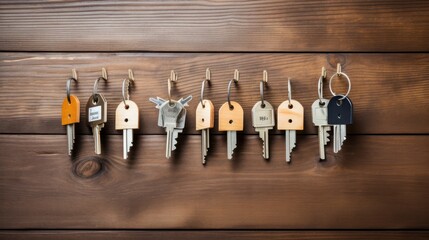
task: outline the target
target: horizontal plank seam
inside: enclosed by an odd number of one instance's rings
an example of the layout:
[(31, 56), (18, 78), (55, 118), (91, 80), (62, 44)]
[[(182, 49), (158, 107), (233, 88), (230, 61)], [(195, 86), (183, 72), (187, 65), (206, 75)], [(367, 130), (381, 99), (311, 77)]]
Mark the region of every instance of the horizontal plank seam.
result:
[(304, 54), (428, 54), (429, 51), (164, 51), (160, 50), (152, 51), (147, 50), (137, 51), (133, 50), (127, 51), (128, 50), (116, 51), (61, 51), (27, 51), (5, 50), (1, 50), (0, 53), (29, 53), (33, 54), (38, 53), (38, 54), (53, 53), (65, 53), (88, 54), (95, 53), (93, 54), (106, 53), (161, 53), (178, 54), (182, 53), (203, 54), (211, 54), (215, 53), (224, 54), (242, 54), (246, 53), (251, 54)]
[(0, 232), (11, 231), (23, 231), (21, 232), (30, 231), (62, 231), (66, 232), (79, 231), (93, 231), (97, 232), (110, 231), (120, 231), (139, 232), (137, 231), (150, 232), (163, 231), (178, 232), (191, 231), (196, 232), (200, 231), (213, 232), (221, 231), (230, 232), (240, 231), (241, 232), (266, 232), (270, 231), (275, 232), (289, 232), (296, 231), (300, 232), (313, 231), (328, 232), (333, 231), (348, 232), (357, 231), (380, 232), (395, 232), (404, 231), (409, 232), (418, 231), (425, 232), (429, 233), (429, 229), (410, 228), (406, 229), (369, 229), (361, 228), (353, 229), (349, 228), (345, 229), (334, 229), (336, 228), (328, 229), (319, 229), (315, 228), (301, 229), (243, 229), (194, 229), (149, 229), (127, 228), (105, 228), (101, 229), (91, 228), (86, 229), (72, 228), (39, 228), (35, 229), (31, 228), (23, 228), (21, 229), (0, 229)]
[[(352, 134), (347, 134), (347, 136), (428, 136), (429, 133), (350, 133)], [(61, 136), (67, 133), (12, 133), (8, 132), (6, 133), (0, 133), (0, 135), (28, 135), (57, 136)], [(152, 134), (138, 133), (134, 133), (134, 136), (166, 136), (166, 134)], [(181, 133), (180, 136), (200, 136), (200, 133)], [(301, 133), (297, 132), (297, 136), (317, 136), (318, 134), (305, 133)], [(251, 136), (255, 136), (259, 133), (244, 133), (238, 132), (238, 135)], [(111, 136), (122, 135), (122, 131), (114, 134), (107, 134), (101, 133), (101, 136)], [(226, 135), (226, 131), (225, 133), (211, 133), (210, 136), (221, 136)], [(269, 136), (283, 136), (285, 133), (270, 133)], [(77, 133), (76, 136), (92, 136), (92, 133), (85, 133), (81, 134)]]

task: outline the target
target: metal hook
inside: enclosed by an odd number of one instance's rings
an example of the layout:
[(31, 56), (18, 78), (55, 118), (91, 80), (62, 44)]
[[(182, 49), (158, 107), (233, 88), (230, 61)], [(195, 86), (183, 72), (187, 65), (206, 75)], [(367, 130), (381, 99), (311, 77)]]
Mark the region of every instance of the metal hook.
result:
[(94, 98), (97, 93), (98, 95), (98, 84), (99, 80), (102, 80), (107, 81), (107, 72), (105, 68), (102, 68), (102, 76), (96, 79), (95, 84), (94, 82), (93, 92), (93, 96)]
[(263, 108), (265, 107), (264, 98), (264, 86), (267, 85), (268, 81), (268, 75), (266, 70), (264, 70), (263, 73), (263, 80), (260, 81), (260, 89), (261, 103), (261, 107)]
[(168, 94), (169, 102), (170, 106), (172, 104), (171, 97), (171, 82), (176, 82), (178, 81), (178, 77), (175, 71), (173, 70), (171, 70), (170, 74), (170, 78), (168, 80)]
[(292, 79), (288, 78), (288, 96), (289, 106), (293, 105), (291, 103), (292, 98), (291, 95), (292, 97), (291, 92), (291, 85), (290, 80)]
[(341, 75), (342, 70), (341, 72), (342, 69), (341, 68), (341, 64), (339, 63), (337, 63), (337, 77), (338, 75), (340, 78)]
[[(126, 100), (129, 100), (129, 88), (132, 83), (134, 83), (134, 78), (133, 73), (131, 69), (128, 69), (128, 78), (123, 80), (122, 89), (122, 93), (124, 105), (127, 107)], [(126, 92), (125, 90), (126, 88)]]
[(239, 80), (239, 71), (236, 69), (235, 68), (234, 74), (234, 78), (229, 81), (228, 88), (227, 100), (228, 102), (229, 108), (232, 109), (234, 108), (232, 104), (231, 105), (230, 96), (230, 90), (232, 82), (235, 82), (233, 83), (237, 84)]
[(324, 105), (325, 103), (322, 101), (323, 97), (323, 82), (326, 78), (327, 76), (327, 72), (325, 68), (326, 67), (322, 67), (322, 72), (320, 78), (319, 76), (318, 85), (318, 89), (319, 103), (320, 105)]
[(209, 82), (208, 83), (210, 87), (211, 73), (209, 68), (207, 68), (206, 71), (206, 78), (207, 79), (203, 80), (201, 90), (201, 94), (200, 101), (201, 103), (203, 108), (205, 108), (205, 106), (203, 102), (204, 91), (205, 83), (205, 82)]
[(72, 69), (72, 77), (67, 80), (66, 87), (67, 99), (69, 104), (71, 104), (70, 93), (70, 87), (71, 81), (75, 81), (77, 84), (77, 76), (76, 69)]

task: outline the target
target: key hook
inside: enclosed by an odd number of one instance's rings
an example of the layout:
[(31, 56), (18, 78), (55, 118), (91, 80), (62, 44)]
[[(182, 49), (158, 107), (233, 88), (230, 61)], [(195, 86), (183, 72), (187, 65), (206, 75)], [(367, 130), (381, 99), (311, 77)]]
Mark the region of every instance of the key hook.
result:
[(228, 86), (228, 90), (227, 99), (229, 107), (232, 110), (234, 108), (232, 104), (231, 103), (230, 98), (230, 94), (232, 82), (235, 82), (233, 83), (237, 84), (239, 80), (239, 72), (236, 68), (234, 71), (234, 78), (230, 80)]
[(319, 105), (323, 106), (325, 103), (322, 101), (323, 97), (323, 82), (326, 78), (327, 76), (327, 72), (325, 68), (326, 67), (322, 67), (322, 72), (320, 78), (319, 76), (318, 85), (318, 91), (319, 101)]
[(200, 101), (202, 105), (203, 108), (205, 108), (205, 106), (203, 102), (204, 96), (205, 82), (207, 82), (210, 87), (211, 83), (211, 73), (209, 68), (207, 68), (206, 71), (206, 78), (207, 79), (203, 80), (201, 90), (201, 94)]
[[(96, 79), (95, 84), (94, 82), (93, 93), (93, 98), (95, 98), (95, 95), (98, 94), (98, 84), (99, 80), (103, 80), (107, 82), (107, 72), (105, 68), (102, 68), (102, 76)], [(97, 99), (93, 99), (97, 102), (99, 100)]]
[(127, 109), (128, 105), (126, 104), (126, 100), (129, 100), (130, 96), (129, 95), (129, 89), (130, 85), (134, 83), (134, 78), (133, 73), (131, 69), (128, 69), (128, 78), (124, 79), (122, 85), (122, 95), (124, 104)]
[(288, 94), (289, 108), (292, 108), (292, 104), (291, 102), (292, 98), (291, 95), (292, 97), (291, 93), (292, 89), (291, 91), (291, 82), (290, 80), (292, 79), (288, 78)]
[(170, 74), (170, 78), (168, 80), (168, 97), (170, 106), (172, 104), (171, 97), (171, 82), (176, 82), (178, 81), (178, 77), (176, 72), (173, 70), (171, 70)]
[(76, 69), (72, 69), (72, 77), (67, 80), (66, 87), (67, 99), (69, 104), (71, 104), (70, 93), (70, 89), (71, 81), (75, 81), (77, 85), (78, 80), (77, 82), (77, 74)]
[(341, 71), (341, 65), (339, 62), (337, 65), (337, 72), (331, 76), (330, 80), (329, 81), (329, 87), (330, 91), (333, 96), (337, 96), (337, 94), (333, 91), (332, 86), (332, 81), (335, 76), (336, 76), (341, 79), (341, 76), (344, 76), (346, 79), (348, 83), (348, 89), (345, 95), (342, 95), (343, 97), (339, 99), (338, 100), (338, 101), (342, 101), (344, 99), (349, 95), (351, 88), (351, 83), (350, 79), (345, 73)]
[(260, 89), (261, 103), (261, 107), (263, 108), (265, 107), (264, 98), (264, 86), (268, 84), (268, 75), (266, 70), (264, 70), (263, 73), (263, 80), (260, 81)]

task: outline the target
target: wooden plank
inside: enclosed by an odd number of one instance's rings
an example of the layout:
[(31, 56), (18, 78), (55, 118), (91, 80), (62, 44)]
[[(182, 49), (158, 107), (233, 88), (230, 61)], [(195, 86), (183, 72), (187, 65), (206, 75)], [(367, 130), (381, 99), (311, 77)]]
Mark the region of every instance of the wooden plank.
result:
[(208, 165), (204, 168), (200, 162), (200, 136), (183, 136), (172, 160), (164, 159), (164, 136), (152, 135), (141, 135), (137, 137), (129, 163), (122, 159), (122, 138), (116, 134), (105, 138), (102, 151), (105, 155), (98, 158), (93, 155), (93, 142), (91, 136), (85, 136), (78, 140), (76, 156), (70, 159), (66, 154), (66, 137), (53, 135), (4, 135), (0, 136), (0, 225), (2, 229), (143, 229), (354, 229), (429, 229), (428, 189), (429, 185), (429, 152), (427, 135), (402, 136), (350, 136), (339, 154), (333, 155), (330, 145), (327, 151), (327, 161), (322, 163), (318, 161), (317, 137), (313, 135), (298, 136), (297, 146), (292, 155), (292, 164), (285, 164), (284, 137), (277, 135), (271, 138), (271, 161), (263, 161), (261, 154), (261, 142), (256, 135), (240, 136), (238, 148), (232, 162), (226, 159), (225, 136), (214, 136), (208, 158)]
[(336, 0), (324, 1), (288, 1), (280, 0), (238, 1), (153, 1), (31, 1), (2, 1), (0, 8), (0, 50), (7, 51), (217, 51), (291, 51), (295, 52), (310, 51), (324, 52), (339, 51), (429, 51), (429, 30), (429, 2), (416, 0), (408, 1), (371, 1), (367, 0), (351, 1)]
[(427, 239), (429, 235), (428, 231), (143, 231), (88, 231), (76, 230), (60, 231), (56, 230), (50, 231), (32, 231), (0, 231), (0, 239), (13, 239), (17, 240), (24, 239), (31, 239), (36, 240), (41, 239), (45, 240), (56, 239), (89, 239), (87, 240), (98, 239), (136, 240), (155, 239), (180, 239), (187, 240), (206, 239), (210, 240), (225, 239), (235, 240), (254, 239), (272, 239), (285, 240), (289, 239), (328, 240), (334, 239), (373, 240), (387, 239), (392, 240), (406, 239), (423, 240)]
[[(84, 108), (93, 88), (94, 80), (100, 76), (102, 67), (106, 67), (109, 74), (109, 80), (107, 84), (100, 82), (99, 91), (105, 95), (109, 103), (108, 112), (108, 122), (102, 132), (110, 134), (120, 134), (114, 128), (114, 115), (116, 107), (122, 99), (122, 81), (127, 75), (127, 68), (133, 69), (136, 80), (135, 86), (131, 88), (131, 99), (135, 101), (140, 108), (141, 118), (139, 134), (165, 134), (164, 130), (157, 126), (157, 108), (147, 99), (158, 96), (167, 98), (167, 79), (172, 68), (179, 73), (179, 82), (173, 86), (172, 95), (176, 99), (190, 95), (194, 97), (188, 109), (186, 133), (197, 134), (195, 127), (195, 112), (199, 99), (202, 80), (205, 76), (206, 66), (212, 69), (212, 85), (206, 89), (205, 96), (213, 101), (216, 110), (215, 125), (215, 135), (218, 128), (218, 109), (226, 101), (228, 80), (232, 78), (235, 67), (240, 70), (241, 75), (238, 87), (232, 88), (232, 100), (238, 101), (243, 107), (245, 112), (245, 133), (255, 134), (251, 121), (251, 109), (256, 102), (260, 100), (259, 87), (263, 69), (267, 69), (269, 76), (269, 86), (264, 93), (266, 98), (276, 109), (279, 104), (287, 99), (287, 78), (292, 77), (292, 97), (301, 102), (305, 110), (305, 124), (303, 133), (317, 133), (311, 118), (311, 105), (317, 98), (317, 83), (322, 65), (328, 67), (329, 77), (335, 72), (337, 62), (343, 63), (343, 71), (350, 76), (352, 83), (350, 96), (354, 105), (354, 124), (348, 127), (348, 133), (369, 134), (378, 134), (429, 133), (429, 107), (427, 103), (429, 98), (429, 54), (238, 54), (214, 54), (140, 53), (106, 54), (87, 53), (77, 54), (0, 53), (0, 133), (34, 133), (65, 134), (65, 129), (61, 124), (60, 117), (61, 103), (66, 95), (65, 90), (66, 80), (71, 74), (71, 68), (77, 68), (79, 79), (78, 86), (72, 84), (72, 94), (76, 94), (81, 100), (82, 123), (78, 125), (78, 133), (89, 134), (90, 130), (85, 121), (87, 115)], [(335, 92), (346, 92), (346, 81), (336, 81)], [(330, 97), (329, 87), (326, 80), (325, 87), (325, 96)], [(273, 133), (280, 134), (280, 130)]]

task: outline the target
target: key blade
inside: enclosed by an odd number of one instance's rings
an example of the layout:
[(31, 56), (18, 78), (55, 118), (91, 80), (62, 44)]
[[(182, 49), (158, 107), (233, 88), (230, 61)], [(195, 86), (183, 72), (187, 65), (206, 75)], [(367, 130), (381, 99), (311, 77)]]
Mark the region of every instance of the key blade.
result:
[(123, 159), (127, 159), (127, 153), (128, 143), (127, 139), (128, 141), (128, 135), (127, 137), (128, 132), (125, 128), (123, 131)]
[(286, 153), (286, 162), (289, 163), (290, 163), (291, 159), (290, 158), (290, 152), (291, 154), (290, 149), (291, 149), (290, 146), (290, 130), (286, 130), (285, 133), (285, 137)]
[(206, 132), (204, 128), (201, 133), (201, 154), (202, 164), (205, 165), (206, 163), (206, 148), (207, 150), (206, 145)]
[(162, 104), (166, 102), (166, 100), (159, 97), (155, 98), (149, 98), (149, 102), (150, 101), (156, 104), (156, 108), (158, 108), (159, 109)]
[(325, 147), (324, 149), (325, 143), (325, 139), (326, 139), (324, 127), (319, 126), (318, 129), (319, 144), (319, 148), (320, 160), (325, 160)]
[(189, 95), (189, 96), (183, 99), (182, 97), (179, 101), (183, 106), (188, 106), (188, 104), (192, 99), (192, 95)]

